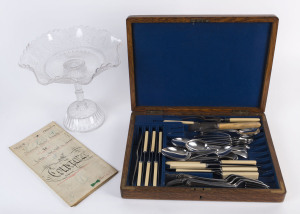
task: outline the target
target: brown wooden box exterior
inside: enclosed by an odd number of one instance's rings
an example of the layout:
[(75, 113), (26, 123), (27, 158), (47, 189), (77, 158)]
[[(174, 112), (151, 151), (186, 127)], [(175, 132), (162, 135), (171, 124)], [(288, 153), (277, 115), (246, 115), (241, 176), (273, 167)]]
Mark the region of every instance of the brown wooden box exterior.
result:
[[(123, 198), (146, 199), (200, 200), (215, 201), (249, 201), (272, 202), (283, 202), (286, 193), (286, 189), (272, 140), (264, 111), (265, 109), (275, 47), (278, 24), (278, 17), (270, 15), (264, 15), (260, 16), (132, 16), (127, 18), (127, 29), (128, 51), (131, 103), (132, 111), (124, 160), (121, 183), (121, 194)], [(270, 39), (270, 43), (265, 71), (264, 84), (261, 99), (261, 103), (259, 108), (251, 107), (201, 107), (197, 106), (193, 107), (183, 107), (136, 106), (135, 89), (134, 64), (132, 34), (132, 23), (152, 23), (167, 22), (272, 22), (272, 27)], [(262, 124), (264, 128), (266, 137), (279, 185), (279, 189), (238, 189), (216, 188), (163, 187), (126, 186), (126, 183), (129, 167), (133, 136), (135, 120), (136, 115), (156, 115), (154, 114), (165, 115), (212, 115), (245, 116), (258, 116), (262, 118)]]

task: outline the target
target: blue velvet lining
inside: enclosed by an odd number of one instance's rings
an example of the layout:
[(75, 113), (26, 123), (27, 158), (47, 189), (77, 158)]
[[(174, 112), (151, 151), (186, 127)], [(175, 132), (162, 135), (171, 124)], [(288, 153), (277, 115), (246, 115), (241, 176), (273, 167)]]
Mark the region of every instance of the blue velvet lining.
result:
[[(135, 122), (133, 139), (131, 152), (129, 168), (127, 178), (127, 185), (132, 186), (136, 186), (136, 180), (132, 185), (132, 181), (136, 162), (136, 152), (139, 135), (147, 130), (149, 131), (149, 142), (151, 141), (151, 134), (153, 130), (157, 131), (162, 130), (163, 132), (163, 147), (171, 146), (171, 139), (177, 137), (186, 137), (186, 130), (184, 126), (180, 123), (163, 123), (162, 121), (167, 119), (180, 120), (183, 118), (177, 116), (157, 115), (137, 115)], [(250, 148), (248, 151), (248, 160), (256, 160), (259, 167), (260, 172), (259, 180), (260, 180), (270, 186), (271, 189), (278, 189), (279, 187), (278, 181), (269, 149), (265, 135), (263, 126), (261, 129), (261, 133), (255, 136), (254, 141), (250, 144)], [(166, 166), (164, 162), (170, 160), (162, 156), (162, 163), (160, 168), (159, 177), (159, 186), (165, 186), (165, 173), (176, 173), (169, 170)], [(204, 177), (214, 177), (213, 173), (189, 173), (191, 174)], [(152, 181), (150, 179), (150, 186), (152, 185)], [(149, 143), (148, 148), (150, 148), (150, 143)], [(137, 171), (136, 174), (137, 177)], [(143, 181), (142, 184), (143, 187)]]
[(264, 79), (266, 59), (268, 52), (271, 23), (133, 23), (133, 42), (136, 101), (136, 106), (214, 106), (237, 107), (259, 107)]

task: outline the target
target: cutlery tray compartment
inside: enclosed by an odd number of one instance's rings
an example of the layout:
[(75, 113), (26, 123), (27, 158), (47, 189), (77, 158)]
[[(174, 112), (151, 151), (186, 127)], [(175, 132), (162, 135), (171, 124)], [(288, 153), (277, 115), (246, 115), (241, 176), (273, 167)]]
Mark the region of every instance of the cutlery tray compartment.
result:
[[(154, 158), (150, 151), (152, 139), (152, 132), (156, 130), (156, 139), (155, 152), (158, 152), (158, 132), (162, 130), (162, 148), (172, 146), (171, 140), (176, 137), (189, 138), (193, 138), (195, 133), (188, 131), (184, 124), (178, 123), (166, 123), (162, 120), (185, 120), (186, 117), (171, 116), (163, 115), (165, 116), (145, 115), (137, 115), (135, 120), (134, 131), (132, 141), (132, 146), (130, 156), (130, 161), (126, 184), (129, 186), (137, 186), (138, 166), (138, 162), (137, 158), (142, 152), (137, 156), (138, 141), (141, 135), (144, 137), (146, 129), (149, 133), (148, 148), (146, 154), (142, 154), (143, 164), (143, 170), (140, 186), (145, 186), (146, 162), (150, 160), (151, 162), (151, 168), (149, 182), (148, 186), (153, 186), (153, 166)], [(256, 160), (259, 168), (259, 180), (270, 186), (270, 189), (278, 189), (279, 187), (278, 181), (272, 160), (263, 126), (261, 126), (260, 133), (254, 136), (253, 141), (250, 145), (250, 149), (248, 149), (248, 158), (243, 158), (239, 156), (239, 160)], [(166, 161), (170, 161), (172, 160), (160, 154), (160, 164), (158, 168), (158, 178), (157, 187), (166, 187), (166, 173), (171, 174), (180, 174), (170, 169), (168, 165), (165, 165)], [(205, 172), (184, 172), (185, 174), (189, 174), (197, 176), (211, 178), (215, 177), (213, 173)], [(140, 145), (143, 146), (143, 140)], [(227, 116), (219, 116), (223, 118)]]

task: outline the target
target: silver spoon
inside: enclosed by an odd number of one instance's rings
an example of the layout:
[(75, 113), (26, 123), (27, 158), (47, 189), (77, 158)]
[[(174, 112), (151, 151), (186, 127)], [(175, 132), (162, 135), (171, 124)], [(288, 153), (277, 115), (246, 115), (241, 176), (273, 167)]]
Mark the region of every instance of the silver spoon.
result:
[[(186, 149), (175, 147), (167, 147), (162, 149), (162, 154), (167, 157), (171, 159), (180, 161), (193, 160), (217, 160), (221, 158), (234, 160), (238, 157), (234, 154), (232, 154), (231, 150), (226, 150), (228, 149), (217, 151), (218, 150), (213, 150), (197, 151), (193, 152), (189, 151)], [(213, 155), (214, 156), (209, 156), (209, 155)]]
[(198, 140), (189, 140), (185, 145), (188, 150), (189, 151), (194, 152), (198, 152), (208, 150), (215, 150), (216, 155), (223, 155), (223, 156), (229, 153), (229, 152), (233, 152), (233, 153), (238, 155), (244, 158), (247, 158), (248, 156), (247, 150), (248, 146), (244, 145), (244, 146), (215, 146), (209, 145), (208, 147), (206, 143), (204, 147), (204, 143)]
[(185, 145), (186, 148), (190, 151), (201, 151), (211, 149), (211, 147), (207, 146), (209, 145), (205, 143), (201, 140), (194, 139), (187, 141)]
[(162, 149), (162, 154), (167, 157), (174, 160), (184, 161), (190, 159), (192, 155), (193, 154), (197, 154), (198, 156), (202, 156), (206, 155), (213, 154), (216, 152), (211, 150), (210, 150), (198, 152), (191, 152), (186, 149), (177, 147), (167, 147)]
[(221, 153), (225, 152), (226, 151), (231, 149), (231, 146), (227, 145), (223, 146), (209, 145), (200, 140), (191, 140), (186, 143), (186, 147), (189, 151), (198, 152), (196, 151), (211, 150), (216, 150), (216, 152)]
[(186, 143), (191, 139), (183, 138), (173, 138), (171, 141), (171, 142), (174, 146), (182, 148), (186, 148), (185, 144), (186, 146)]

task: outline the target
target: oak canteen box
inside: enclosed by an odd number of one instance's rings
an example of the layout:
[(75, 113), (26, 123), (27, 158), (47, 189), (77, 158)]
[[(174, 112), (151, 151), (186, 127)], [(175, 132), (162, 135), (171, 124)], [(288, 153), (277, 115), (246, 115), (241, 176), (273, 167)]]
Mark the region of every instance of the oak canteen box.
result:
[[(286, 193), (286, 189), (274, 148), (265, 114), (265, 109), (276, 39), (278, 24), (278, 17), (270, 15), (262, 16), (131, 16), (127, 18), (127, 34), (131, 103), (132, 111), (124, 161), (121, 184), (121, 194), (123, 198), (148, 199), (210, 200), (215, 201), (246, 201), (279, 202), (283, 201)], [(249, 146), (247, 157), (238, 159), (255, 160), (259, 168), (258, 180), (268, 185), (269, 189), (255, 188), (225, 188), (201, 186), (167, 186), (167, 177), (176, 174), (165, 162), (170, 160), (161, 154), (161, 149), (171, 145), (171, 139), (178, 137), (183, 138), (190, 134), (186, 124), (180, 122), (166, 123), (165, 120), (190, 121), (200, 121), (207, 118), (252, 118), (261, 122), (260, 132)], [(192, 172), (187, 174), (209, 178), (216, 178), (215, 172)]]

